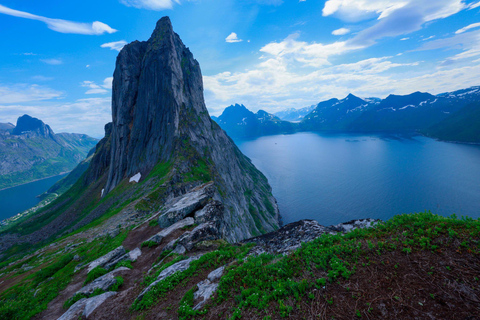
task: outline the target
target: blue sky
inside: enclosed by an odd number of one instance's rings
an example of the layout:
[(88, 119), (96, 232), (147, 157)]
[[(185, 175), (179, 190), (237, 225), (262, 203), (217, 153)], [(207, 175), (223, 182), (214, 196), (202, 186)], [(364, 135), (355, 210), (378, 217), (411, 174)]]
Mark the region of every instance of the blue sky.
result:
[(22, 0), (0, 0), (0, 33), (2, 40), (0, 55), (0, 122), (15, 122), (17, 117), (26, 113), (44, 120), (57, 132), (79, 132), (102, 138), (104, 124), (111, 120), (111, 80), (117, 55), (123, 44), (136, 40), (148, 40), (158, 18), (169, 15), (175, 30), (200, 63), (204, 78), (206, 104), (211, 114), (217, 115), (230, 104), (242, 103), (254, 111), (261, 109), (272, 112), (287, 108), (302, 108), (333, 97), (342, 98), (350, 92), (362, 97), (384, 97), (391, 93), (406, 94), (416, 91), (427, 91), (435, 94), (480, 84), (480, 0), (331, 0), (325, 1), (303, 0), (107, 0), (98, 1)]

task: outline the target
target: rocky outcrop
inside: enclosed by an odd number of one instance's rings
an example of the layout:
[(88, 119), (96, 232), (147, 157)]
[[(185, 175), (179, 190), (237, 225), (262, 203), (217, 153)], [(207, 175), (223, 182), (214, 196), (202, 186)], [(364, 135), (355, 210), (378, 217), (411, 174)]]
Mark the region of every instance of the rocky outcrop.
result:
[(86, 296), (93, 295), (94, 291), (98, 289), (103, 291), (107, 291), (117, 284), (116, 274), (123, 271), (128, 271), (131, 269), (124, 267), (120, 267), (94, 280), (90, 283), (80, 289), (76, 294), (82, 294)]
[(200, 225), (196, 227), (191, 231), (186, 232), (177, 240), (177, 244), (179, 244), (185, 247), (187, 251), (192, 250), (195, 245), (200, 242), (210, 240), (216, 240), (221, 238), (221, 235), (219, 231), (214, 222), (208, 222)]
[(76, 320), (80, 318), (84, 317), (88, 319), (92, 312), (104, 302), (109, 298), (117, 294), (114, 292), (107, 292), (100, 295), (89, 298), (84, 298), (78, 301), (69, 308), (58, 320)]
[(165, 213), (161, 214), (159, 218), (158, 217), (159, 227), (166, 228), (186, 217), (195, 211), (205, 206), (209, 198), (213, 196), (215, 192), (215, 187), (214, 189), (213, 183), (208, 183), (201, 186), (195, 188), (186, 194), (177, 198), (172, 200), (172, 204), (168, 208)]
[(302, 243), (311, 241), (319, 237), (323, 234), (328, 233), (348, 232), (358, 228), (368, 228), (373, 226), (381, 220), (374, 219), (362, 219), (358, 220), (354, 220), (336, 225), (327, 227), (320, 225), (317, 221), (311, 220), (302, 220), (288, 224), (276, 231), (267, 234), (242, 241), (242, 243), (254, 243), (257, 245), (251, 249), (250, 254), (257, 255), (264, 253), (277, 254), (286, 254), (296, 249), (300, 248)]
[(194, 302), (196, 302), (193, 308), (195, 310), (200, 310), (207, 302), (216, 291), (218, 287), (220, 279), (222, 276), (225, 268), (226, 267), (222, 266), (210, 272), (206, 279), (197, 284), (197, 291), (194, 292)]
[(121, 257), (122, 257), (126, 254), (126, 250), (123, 246), (119, 246), (119, 247), (113, 250), (101, 257), (91, 262), (88, 266), (87, 272), (89, 273), (92, 270), (97, 267), (101, 267), (105, 268), (106, 264), (111, 264), (112, 262), (117, 260)]
[(162, 240), (175, 231), (182, 228), (194, 225), (195, 223), (194, 219), (190, 217), (187, 217), (187, 218), (175, 223), (172, 225), (149, 238), (146, 242), (153, 242), (157, 244), (160, 244)]
[(170, 266), (164, 270), (158, 275), (157, 279), (153, 282), (147, 287), (137, 296), (136, 301), (141, 301), (145, 295), (146, 294), (150, 291), (159, 283), (168, 277), (178, 272), (182, 272), (188, 269), (193, 261), (197, 260), (202, 256), (195, 256), (178, 262)]

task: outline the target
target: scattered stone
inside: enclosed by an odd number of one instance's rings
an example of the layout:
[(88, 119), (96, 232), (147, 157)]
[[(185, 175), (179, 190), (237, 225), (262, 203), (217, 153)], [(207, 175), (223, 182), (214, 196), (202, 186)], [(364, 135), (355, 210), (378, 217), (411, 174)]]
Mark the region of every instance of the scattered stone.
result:
[(206, 278), (212, 282), (216, 282), (214, 281), (220, 280), (220, 279), (223, 274), (225, 267), (226, 266), (222, 266), (209, 273), (208, 277)]
[(194, 294), (194, 301), (201, 299), (203, 299), (193, 307), (194, 310), (198, 310), (201, 309), (208, 300), (214, 293), (217, 289), (219, 284), (217, 283), (213, 283), (209, 280), (207, 279), (197, 284), (198, 289)]
[(69, 308), (58, 320), (76, 320), (84, 316), (88, 318), (95, 309), (99, 306), (107, 299), (112, 296), (116, 295), (116, 292), (107, 292), (100, 295), (89, 298), (84, 298), (78, 301)]
[(185, 232), (178, 240), (178, 244), (182, 245), (189, 251), (198, 243), (202, 241), (212, 240), (216, 240), (221, 237), (220, 233), (215, 223), (216, 222), (207, 222), (209, 223), (204, 223), (198, 226), (190, 232)]
[(141, 292), (136, 299), (137, 301), (141, 301), (145, 295), (146, 294), (156, 285), (168, 277), (178, 272), (181, 272), (187, 270), (192, 262), (199, 259), (201, 255), (193, 257), (192, 257), (178, 262), (174, 264), (162, 271), (154, 282), (152, 283)]
[(381, 221), (377, 219), (359, 219), (357, 220), (351, 220), (351, 221), (334, 225), (328, 227), (329, 229), (335, 232), (349, 232), (355, 229), (362, 228), (368, 228), (372, 227)]
[(183, 219), (195, 211), (205, 206), (209, 198), (213, 196), (215, 192), (215, 188), (213, 182), (209, 182), (211, 183), (204, 184), (177, 198), (173, 199), (173, 205), (171, 205), (169, 209), (159, 217), (159, 226), (162, 228), (166, 228), (179, 221)]
[(88, 272), (89, 272), (96, 267), (100, 266), (106, 268), (106, 264), (111, 264), (112, 261), (116, 261), (119, 258), (125, 255), (126, 251), (123, 246), (119, 246), (119, 247), (115, 249), (103, 256), (90, 263), (88, 266)]
[(208, 275), (206, 280), (200, 282), (197, 285), (198, 290), (194, 294), (194, 301), (200, 301), (192, 309), (197, 310), (201, 309), (210, 298), (214, 294), (218, 287), (218, 283), (220, 279), (224, 272), (225, 266), (221, 266), (223, 267), (218, 268), (213, 271)]
[(77, 253), (73, 258), (74, 261), (80, 261), (81, 259), (79, 255)]
[(177, 254), (182, 255), (186, 252), (186, 248), (182, 245), (177, 245), (173, 251), (171, 252)]
[(147, 240), (147, 243), (151, 241), (160, 244), (162, 240), (172, 233), (173, 232), (184, 227), (190, 226), (194, 224), (195, 220), (190, 217), (188, 217), (184, 219), (175, 223), (169, 227), (164, 229)]
[(142, 253), (140, 248), (136, 248), (128, 253), (129, 255), (130, 260), (133, 262), (137, 260), (139, 256), (141, 256)]
[(75, 293), (78, 294), (84, 294), (87, 296), (91, 295), (96, 289), (101, 289), (99, 290), (107, 291), (114, 286), (118, 282), (115, 278), (115, 274), (121, 271), (128, 271), (131, 269), (124, 267), (120, 267), (94, 280)]

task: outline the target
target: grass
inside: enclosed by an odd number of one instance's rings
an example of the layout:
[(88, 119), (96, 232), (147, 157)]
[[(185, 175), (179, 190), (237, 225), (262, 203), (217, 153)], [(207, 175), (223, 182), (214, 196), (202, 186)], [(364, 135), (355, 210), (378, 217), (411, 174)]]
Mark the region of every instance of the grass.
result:
[[(114, 238), (108, 237), (104, 237), (98, 238), (89, 243), (85, 242), (81, 244), (74, 249), (67, 255), (57, 254), (61, 251), (53, 252), (47, 252), (40, 258), (37, 256), (32, 257), (30, 261), (37, 261), (41, 269), (34, 272), (21, 281), (0, 294), (0, 320), (6, 320), (29, 319), (47, 308), (48, 303), (54, 299), (71, 281), (74, 274), (74, 270), (78, 263), (73, 260), (73, 255), (77, 254), (81, 257), (83, 262), (88, 263), (109, 252), (119, 246), (127, 236), (128, 231), (126, 230)], [(21, 262), (17, 265), (12, 266), (12, 270), (25, 262)]]

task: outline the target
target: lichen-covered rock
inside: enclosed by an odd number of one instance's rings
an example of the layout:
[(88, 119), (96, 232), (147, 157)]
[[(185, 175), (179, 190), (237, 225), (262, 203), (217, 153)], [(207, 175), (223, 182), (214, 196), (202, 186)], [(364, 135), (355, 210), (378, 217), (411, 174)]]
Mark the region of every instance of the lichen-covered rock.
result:
[(107, 291), (115, 285), (117, 285), (116, 274), (122, 271), (128, 271), (131, 269), (124, 267), (120, 267), (94, 280), (76, 292), (76, 294), (83, 294), (87, 296), (91, 295), (97, 288), (103, 291)]
[(194, 292), (194, 301), (197, 301), (197, 304), (192, 308), (195, 310), (201, 309), (210, 298), (214, 294), (218, 287), (218, 283), (224, 271), (224, 266), (216, 269), (209, 274), (206, 280), (200, 282), (197, 285), (198, 290)]
[(78, 301), (69, 308), (62, 316), (57, 319), (59, 320), (76, 320), (84, 316), (88, 319), (92, 312), (106, 300), (110, 297), (115, 295), (117, 292), (107, 292), (100, 295), (89, 298), (84, 298)]
[(367, 228), (372, 227), (379, 222), (381, 221), (377, 219), (358, 219), (356, 220), (352, 220), (347, 222), (334, 225), (327, 227), (331, 230), (335, 232), (349, 232), (355, 229), (362, 228)]
[(160, 244), (162, 240), (172, 233), (173, 232), (179, 229), (195, 224), (195, 222), (193, 218), (189, 217), (177, 222), (161, 231), (148, 239), (147, 242), (154, 242), (158, 244)]
[(212, 182), (195, 188), (189, 192), (174, 200), (172, 205), (158, 218), (159, 226), (162, 228), (166, 228), (179, 221), (183, 219), (195, 211), (204, 207), (208, 200), (210, 198), (214, 195), (215, 189)]
[[(212, 222), (221, 223), (223, 219), (224, 207), (220, 201), (212, 200), (205, 205), (202, 209), (197, 211), (194, 216), (195, 218), (195, 223), (199, 225), (208, 222)], [(218, 227), (221, 228), (220, 224)]]
[(356, 228), (365, 228), (372, 227), (381, 220), (369, 219), (361, 219), (359, 220), (354, 220), (336, 225), (327, 227), (320, 225), (317, 221), (311, 220), (302, 220), (288, 224), (276, 231), (260, 236), (244, 240), (242, 243), (256, 243), (256, 246), (251, 249), (250, 254), (257, 255), (264, 253), (277, 254), (285, 254), (299, 248), (303, 242), (309, 242), (317, 238), (323, 234), (328, 233), (348, 232)]
[(126, 249), (122, 246), (120, 246), (105, 255), (95, 260), (88, 265), (88, 273), (93, 269), (96, 267), (104, 267), (114, 261), (118, 260), (118, 259), (126, 254)]
[(209, 223), (204, 223), (196, 227), (191, 231), (187, 231), (178, 239), (177, 243), (182, 245), (189, 251), (198, 243), (202, 241), (211, 240), (218, 240), (221, 236), (220, 232), (214, 222), (207, 222)]
[(162, 271), (154, 282), (153, 282), (147, 287), (137, 296), (136, 301), (141, 301), (145, 295), (146, 294), (157, 284), (175, 273), (184, 271), (188, 269), (193, 261), (198, 260), (201, 256), (200, 254), (199, 256), (191, 257), (187, 259), (178, 262), (174, 264)]

